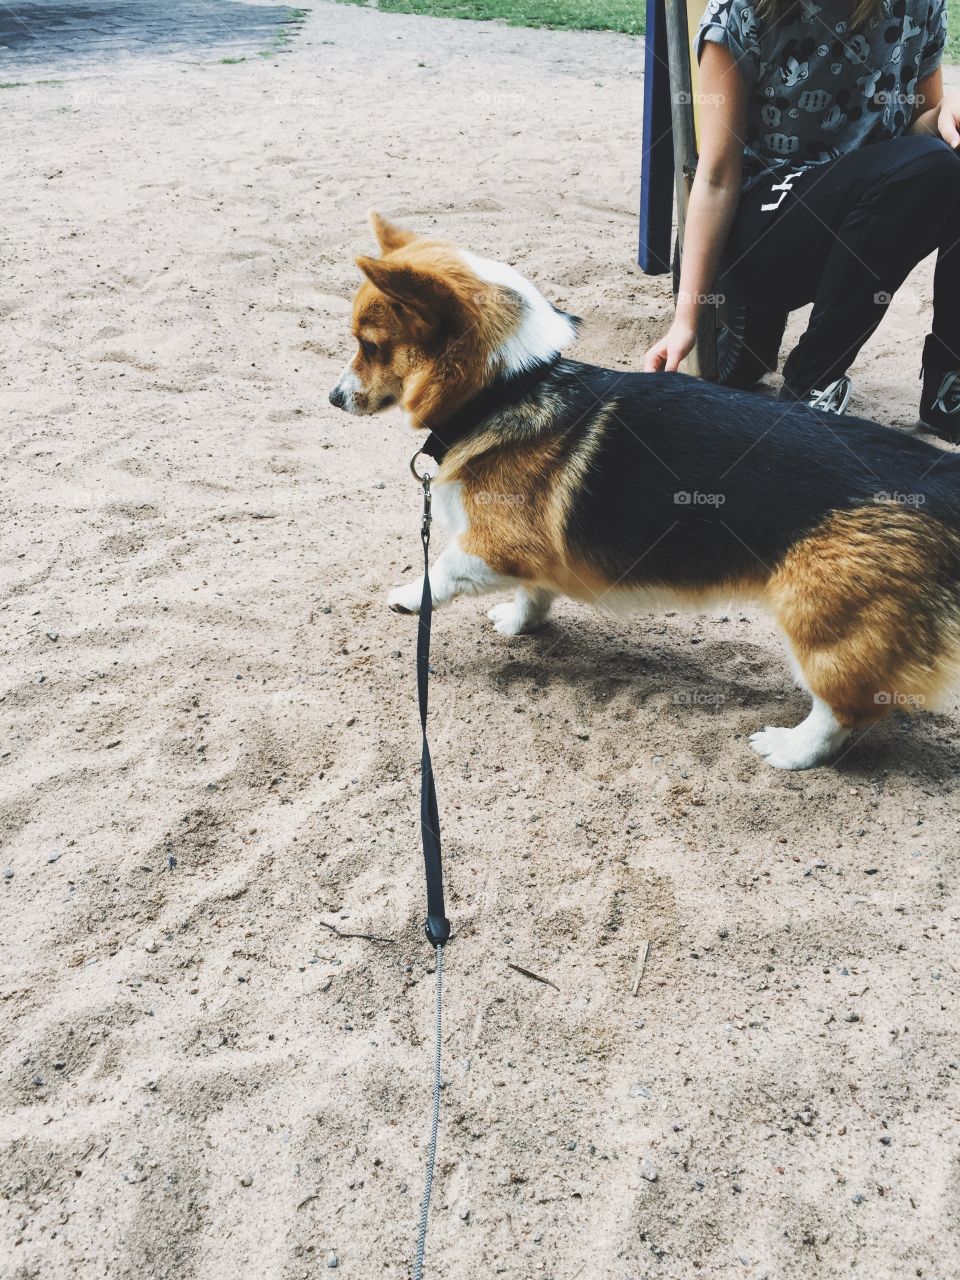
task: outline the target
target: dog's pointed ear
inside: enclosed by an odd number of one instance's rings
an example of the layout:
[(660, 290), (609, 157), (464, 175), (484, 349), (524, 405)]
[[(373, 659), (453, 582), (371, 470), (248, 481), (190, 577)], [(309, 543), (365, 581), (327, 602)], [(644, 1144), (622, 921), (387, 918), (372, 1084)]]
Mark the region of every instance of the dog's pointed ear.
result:
[(379, 246), (381, 253), (387, 254), (411, 243), (418, 238), (415, 233), (393, 224), (376, 211), (372, 210), (368, 212), (368, 221)]
[(370, 282), (397, 306), (413, 313), (432, 327), (438, 324), (451, 307), (452, 296), (440, 279), (426, 271), (402, 263), (362, 256), (356, 260), (356, 264)]

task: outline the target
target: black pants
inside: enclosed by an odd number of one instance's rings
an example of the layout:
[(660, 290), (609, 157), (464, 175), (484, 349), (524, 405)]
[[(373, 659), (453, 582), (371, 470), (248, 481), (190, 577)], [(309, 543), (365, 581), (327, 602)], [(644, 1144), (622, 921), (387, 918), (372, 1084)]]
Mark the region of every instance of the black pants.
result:
[(960, 368), (960, 158), (941, 139), (910, 135), (864, 147), (817, 168), (763, 179), (743, 194), (726, 248), (719, 287), (762, 311), (783, 312), (814, 302), (808, 328), (783, 367), (786, 386), (798, 396), (823, 387), (845, 372), (883, 317), (890, 299), (916, 264), (937, 248), (932, 334), (924, 350), (924, 365), (935, 364), (937, 372)]

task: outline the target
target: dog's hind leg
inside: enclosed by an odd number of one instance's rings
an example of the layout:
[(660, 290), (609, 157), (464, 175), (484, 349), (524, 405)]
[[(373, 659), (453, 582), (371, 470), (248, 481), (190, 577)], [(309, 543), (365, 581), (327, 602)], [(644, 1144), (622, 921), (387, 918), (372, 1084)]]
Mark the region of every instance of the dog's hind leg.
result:
[(488, 616), (494, 623), (495, 630), (501, 634), (510, 636), (529, 633), (538, 630), (544, 623), (556, 593), (545, 588), (522, 585), (517, 590), (512, 600), (496, 605), (488, 612)]
[(804, 769), (828, 761), (852, 730), (874, 724), (893, 709), (914, 710), (928, 706), (951, 672), (958, 606), (959, 541), (952, 531), (926, 515), (878, 504), (832, 515), (791, 549), (768, 582), (768, 599), (787, 638), (798, 673), (815, 701), (809, 717), (792, 729), (769, 728), (752, 736), (751, 745), (775, 767)]
[(830, 706), (814, 695), (813, 706), (807, 718), (793, 728), (769, 727), (750, 735), (750, 743), (754, 750), (776, 769), (806, 769), (828, 761), (850, 734), (851, 729), (842, 725)]
[[(516, 585), (516, 579), (496, 572), (481, 558), (464, 551), (456, 539), (442, 552), (429, 571), (432, 599), (435, 607), (441, 607), (457, 596), (486, 594)], [(396, 588), (388, 594), (388, 605), (394, 612), (418, 615), (422, 598), (423, 576), (410, 583)]]

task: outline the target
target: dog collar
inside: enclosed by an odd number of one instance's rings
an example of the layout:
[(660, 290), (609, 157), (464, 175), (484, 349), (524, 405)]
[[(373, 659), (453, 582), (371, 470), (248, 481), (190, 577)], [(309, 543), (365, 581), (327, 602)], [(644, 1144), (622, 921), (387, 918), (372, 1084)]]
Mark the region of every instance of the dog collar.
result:
[(558, 352), (550, 361), (541, 363), (526, 371), (506, 377), (500, 375), (477, 395), (469, 400), (438, 428), (432, 430), (419, 452), (431, 458), (439, 465), (452, 447), (465, 437), (478, 425), (497, 411), (521, 400), (554, 370), (561, 358)]

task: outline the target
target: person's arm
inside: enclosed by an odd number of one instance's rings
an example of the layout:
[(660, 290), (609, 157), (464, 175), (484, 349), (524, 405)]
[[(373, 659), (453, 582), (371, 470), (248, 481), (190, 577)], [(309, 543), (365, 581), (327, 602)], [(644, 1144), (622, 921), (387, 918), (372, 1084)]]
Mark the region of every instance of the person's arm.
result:
[(943, 94), (942, 70), (938, 68), (918, 83), (916, 93), (916, 107), (909, 131), (913, 133), (924, 134), (935, 137), (940, 136), (954, 149), (960, 149), (960, 94)]
[(700, 63), (699, 118), (699, 159), (686, 213), (680, 280), (674, 321), (668, 333), (645, 354), (644, 367), (646, 372), (675, 371), (695, 344), (698, 314), (705, 296), (713, 290), (715, 277), (741, 193), (747, 86), (730, 51), (721, 44), (705, 42)]

